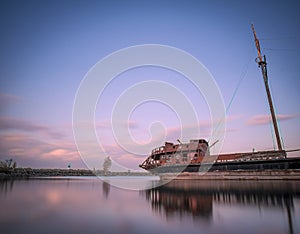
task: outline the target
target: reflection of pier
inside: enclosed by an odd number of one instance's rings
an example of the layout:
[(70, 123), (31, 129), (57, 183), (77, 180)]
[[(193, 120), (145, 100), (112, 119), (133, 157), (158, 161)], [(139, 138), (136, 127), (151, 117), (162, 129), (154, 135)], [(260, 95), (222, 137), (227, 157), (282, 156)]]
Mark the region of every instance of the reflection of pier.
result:
[(154, 211), (166, 216), (168, 218), (174, 216), (191, 216), (194, 218), (200, 218), (209, 221), (213, 215), (213, 203), (220, 203), (228, 205), (234, 205), (236, 204), (248, 206), (255, 206), (259, 209), (263, 208), (272, 208), (281, 209), (287, 213), (288, 224), (290, 233), (293, 233), (293, 224), (292, 217), (294, 206), (294, 197), (300, 197), (300, 181), (220, 181), (204, 180), (200, 181), (184, 180), (179, 181), (177, 180), (156, 188), (142, 192), (141, 194), (145, 196), (147, 201), (149, 201)]

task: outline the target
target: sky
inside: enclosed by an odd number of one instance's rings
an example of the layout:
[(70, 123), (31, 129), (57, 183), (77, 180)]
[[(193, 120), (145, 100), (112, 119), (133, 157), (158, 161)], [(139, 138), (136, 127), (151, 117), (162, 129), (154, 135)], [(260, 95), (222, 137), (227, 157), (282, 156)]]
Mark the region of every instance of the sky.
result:
[[(221, 153), (274, 149), (274, 138), (270, 121), (268, 104), (261, 73), (255, 61), (257, 55), (250, 23), (254, 23), (263, 53), (267, 56), (269, 81), (285, 150), (300, 148), (300, 106), (298, 102), (300, 95), (300, 59), (300, 3), (296, 1), (46, 1), (11, 1), (1, 0), (0, 5), (0, 61), (0, 160), (13, 158), (19, 167), (46, 168), (66, 168), (69, 163), (74, 168), (85, 168), (83, 152), (78, 151), (72, 128), (73, 107), (77, 92), (85, 77), (91, 68), (105, 57), (119, 50), (136, 45), (155, 44), (177, 48), (191, 55), (203, 64), (209, 72), (218, 86), (226, 108), (226, 129), (224, 133), (224, 142), (220, 144)], [(99, 97), (95, 110), (95, 122), (97, 138), (102, 148), (99, 158), (109, 155), (117, 163), (131, 170), (135, 170), (151, 151), (154, 145), (169, 141), (174, 142), (181, 137), (180, 129), (189, 129), (188, 134), (180, 140), (187, 143), (190, 139), (199, 138), (210, 139), (212, 124), (209, 106), (205, 98), (185, 76), (173, 70), (155, 66), (144, 66), (127, 70), (113, 78)], [(198, 120), (199, 127), (182, 123), (179, 109), (174, 109), (171, 104), (160, 101), (146, 100), (131, 110), (129, 117), (117, 119), (118, 123), (115, 127), (111, 121), (113, 112), (117, 102), (127, 92), (131, 92), (134, 87), (148, 81), (157, 85), (172, 87), (184, 95), (193, 107)], [(130, 131), (130, 141), (124, 138), (117, 141), (114, 130), (124, 127)], [(122, 140), (132, 148), (144, 146), (144, 152), (138, 154), (122, 148)], [(145, 89), (136, 95), (137, 99), (144, 93), (156, 93), (154, 89)], [(102, 168), (101, 160), (93, 167)], [(165, 92), (164, 96), (172, 98), (173, 94)], [(130, 105), (123, 104), (124, 112)]]

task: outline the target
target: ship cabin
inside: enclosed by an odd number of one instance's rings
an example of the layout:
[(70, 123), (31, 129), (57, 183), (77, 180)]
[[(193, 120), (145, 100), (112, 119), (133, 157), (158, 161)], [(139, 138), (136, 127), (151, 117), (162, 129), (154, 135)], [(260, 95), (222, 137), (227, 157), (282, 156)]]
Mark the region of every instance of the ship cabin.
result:
[(139, 166), (145, 169), (154, 168), (158, 166), (166, 165), (179, 164), (185, 164), (196, 163), (201, 162), (204, 156), (209, 155), (209, 151), (208, 142), (203, 139), (193, 139), (188, 143), (184, 143), (176, 144), (169, 142), (165, 142), (165, 145), (156, 148), (152, 150), (151, 155)]

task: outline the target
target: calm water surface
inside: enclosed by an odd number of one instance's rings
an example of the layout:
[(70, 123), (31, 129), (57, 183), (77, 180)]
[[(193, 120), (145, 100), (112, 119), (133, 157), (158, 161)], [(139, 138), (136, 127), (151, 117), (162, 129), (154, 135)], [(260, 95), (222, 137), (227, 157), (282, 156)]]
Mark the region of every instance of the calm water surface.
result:
[[(140, 191), (135, 191), (120, 189), (93, 177), (87, 178), (78, 177), (76, 178), (36, 179), (26, 180), (0, 181), (0, 227), (1, 233), (134, 233), (236, 233), (300, 233), (300, 181), (174, 181), (155, 189)], [(138, 180), (147, 183), (156, 183), (153, 178), (145, 177), (136, 179), (111, 177), (105, 180), (128, 180), (128, 184)]]

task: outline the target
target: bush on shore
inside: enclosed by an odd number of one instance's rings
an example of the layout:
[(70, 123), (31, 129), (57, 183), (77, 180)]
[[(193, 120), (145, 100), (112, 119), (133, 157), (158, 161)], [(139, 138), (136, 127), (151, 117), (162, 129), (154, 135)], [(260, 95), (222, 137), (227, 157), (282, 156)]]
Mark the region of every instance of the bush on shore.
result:
[(0, 161), (0, 173), (4, 173), (8, 174), (12, 172), (17, 166), (16, 162), (12, 159), (8, 159), (4, 161)]

